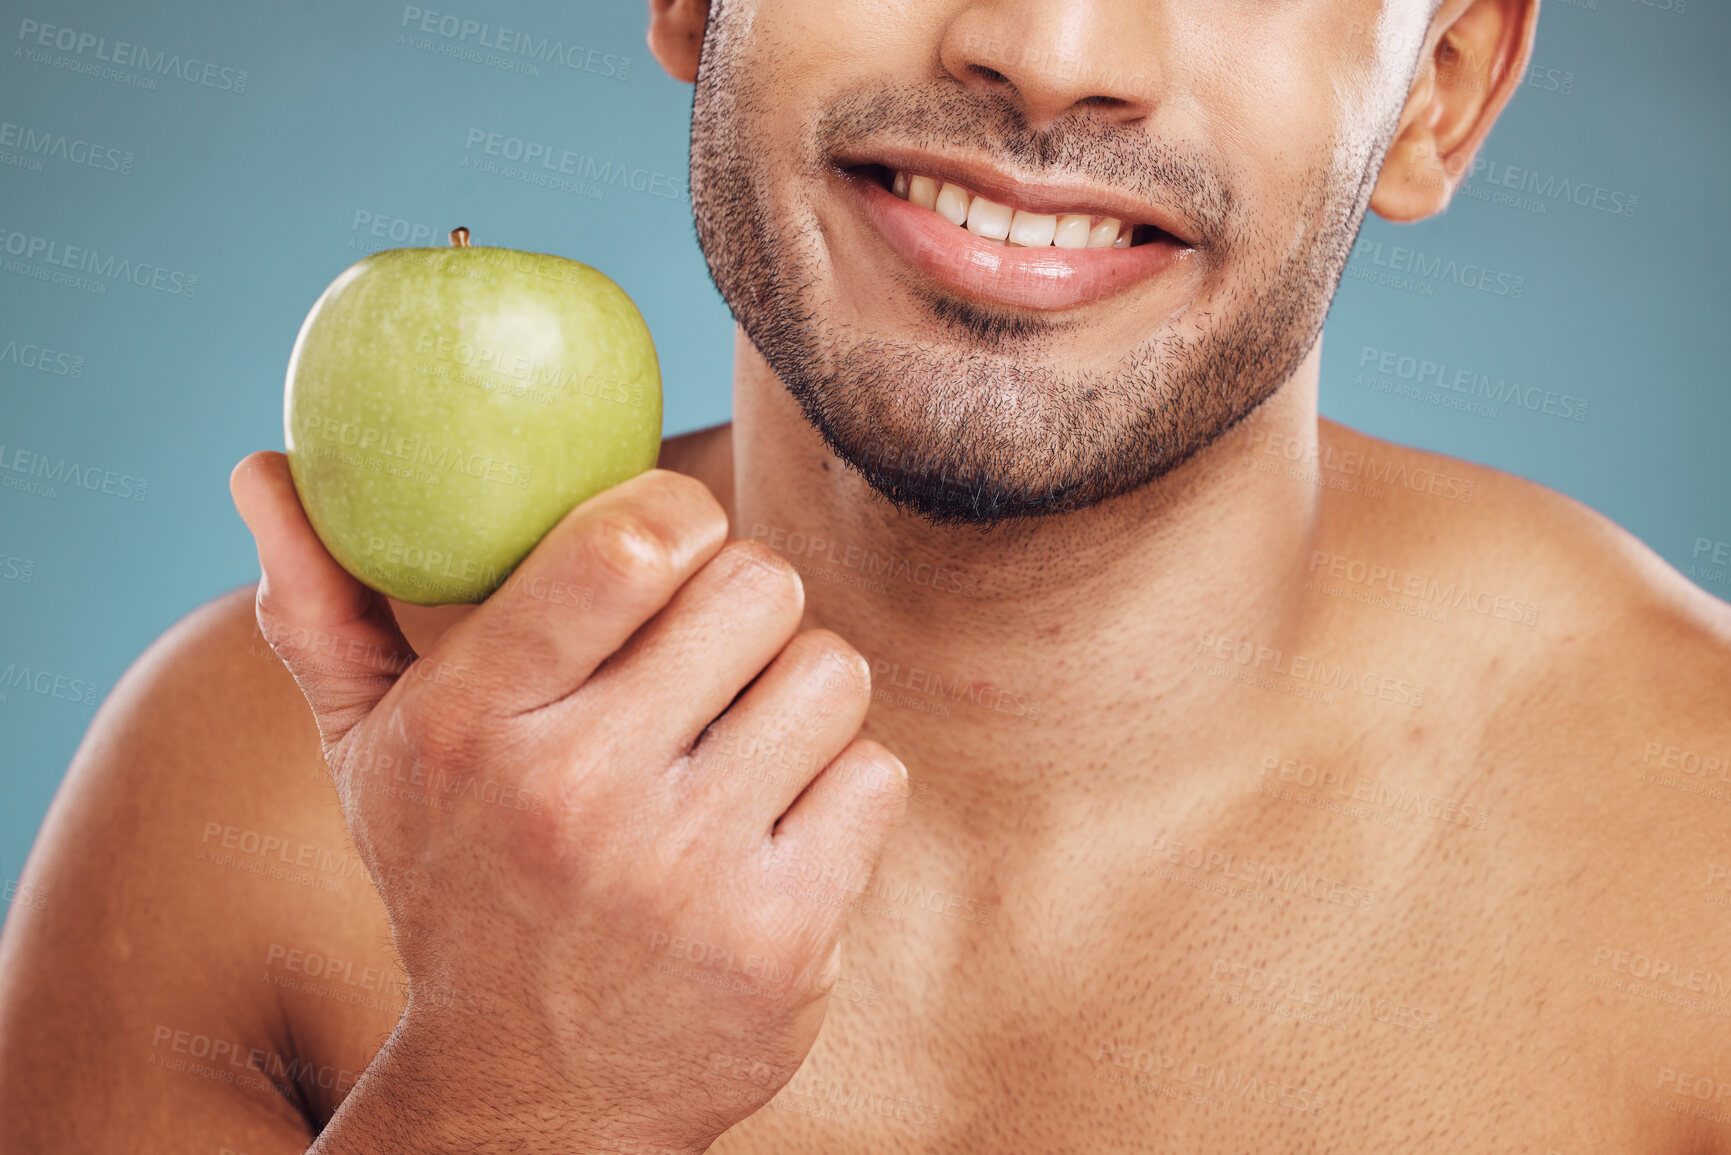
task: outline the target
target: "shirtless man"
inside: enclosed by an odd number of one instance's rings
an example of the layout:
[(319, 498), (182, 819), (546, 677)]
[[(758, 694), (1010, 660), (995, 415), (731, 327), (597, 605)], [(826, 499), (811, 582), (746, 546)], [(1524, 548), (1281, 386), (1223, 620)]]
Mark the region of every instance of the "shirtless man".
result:
[[(191, 615), (145, 653), (102, 708), (55, 802), (22, 881), (47, 900), (11, 910), (0, 955), (0, 1146), (7, 1152), (1101, 1152), (1714, 1152), (1731, 1150), (1731, 840), (1727, 836), (1731, 616), (1630, 536), (1571, 500), (1493, 470), (1376, 441), (1317, 418), (1319, 329), (1364, 210), (1407, 221), (1438, 212), (1519, 80), (1533, 40), (1537, 0), (728, 0), (651, 0), (650, 46), (671, 74), (695, 82), (692, 202), (710, 269), (736, 316), (734, 424), (670, 440), (657, 469), (577, 507), (480, 608), (418, 609), (367, 594), (318, 547), (276, 453), (247, 457), (232, 480), (265, 577)], [(988, 238), (1000, 204), (1028, 212), (1018, 229), (1132, 223), (1130, 248), (1003, 247)]]

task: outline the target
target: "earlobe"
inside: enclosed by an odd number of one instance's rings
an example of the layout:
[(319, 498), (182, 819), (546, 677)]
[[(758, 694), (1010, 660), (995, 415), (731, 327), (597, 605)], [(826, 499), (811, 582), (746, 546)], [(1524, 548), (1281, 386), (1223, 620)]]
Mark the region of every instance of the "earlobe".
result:
[(647, 42), (651, 53), (667, 73), (675, 79), (688, 83), (695, 82), (709, 8), (709, 0), (649, 0), (649, 23)]
[(1477, 150), (1522, 79), (1530, 58), (1538, 9), (1537, 0), (1446, 0), (1434, 18), (1429, 39), (1370, 202), (1371, 209), (1388, 220), (1404, 223), (1419, 220), (1446, 209), (1453, 192), (1469, 174)]
[(1454, 186), (1444, 158), (1438, 155), (1437, 140), (1427, 113), (1434, 100), (1436, 83), (1435, 70), (1428, 63), (1421, 63), (1418, 77), (1386, 156), (1370, 202), (1371, 209), (1386, 219), (1399, 223), (1409, 223), (1430, 216), (1446, 207)]

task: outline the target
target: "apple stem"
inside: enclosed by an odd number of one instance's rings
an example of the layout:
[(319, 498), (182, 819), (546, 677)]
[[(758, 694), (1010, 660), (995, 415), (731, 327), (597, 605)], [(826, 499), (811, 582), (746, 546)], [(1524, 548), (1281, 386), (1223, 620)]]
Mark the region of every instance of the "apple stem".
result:
[(469, 247), (470, 230), (466, 227), (460, 226), (450, 231), (450, 244), (456, 247)]

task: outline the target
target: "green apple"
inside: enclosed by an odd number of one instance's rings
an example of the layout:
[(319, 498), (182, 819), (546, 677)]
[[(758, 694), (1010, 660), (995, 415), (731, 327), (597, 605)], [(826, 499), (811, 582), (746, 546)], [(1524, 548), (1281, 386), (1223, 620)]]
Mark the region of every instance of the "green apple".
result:
[(399, 600), (424, 605), (483, 601), (567, 511), (594, 494), (656, 465), (660, 442), (662, 403), (658, 361), (647, 325), (627, 294), (597, 269), (559, 256), (467, 245), (467, 229), (457, 229), (451, 247), (386, 250), (369, 256), (344, 271), (320, 296), (301, 327), (289, 361), (285, 394), (285, 438), (291, 471), (300, 500), (319, 539), (342, 566), (367, 585)]

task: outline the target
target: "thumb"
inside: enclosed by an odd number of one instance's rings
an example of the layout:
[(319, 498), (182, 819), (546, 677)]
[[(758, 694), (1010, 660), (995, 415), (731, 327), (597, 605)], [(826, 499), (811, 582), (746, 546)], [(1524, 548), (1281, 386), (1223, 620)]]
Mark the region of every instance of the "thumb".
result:
[(327, 761), (336, 766), (339, 747), (417, 657), (396, 622), (385, 596), (363, 585), (338, 564), (320, 542), (299, 501), (284, 453), (256, 452), (240, 461), (231, 474), (230, 488), (237, 510), (255, 538), (261, 571), (256, 608), (261, 633), (292, 674), (315, 715)]

